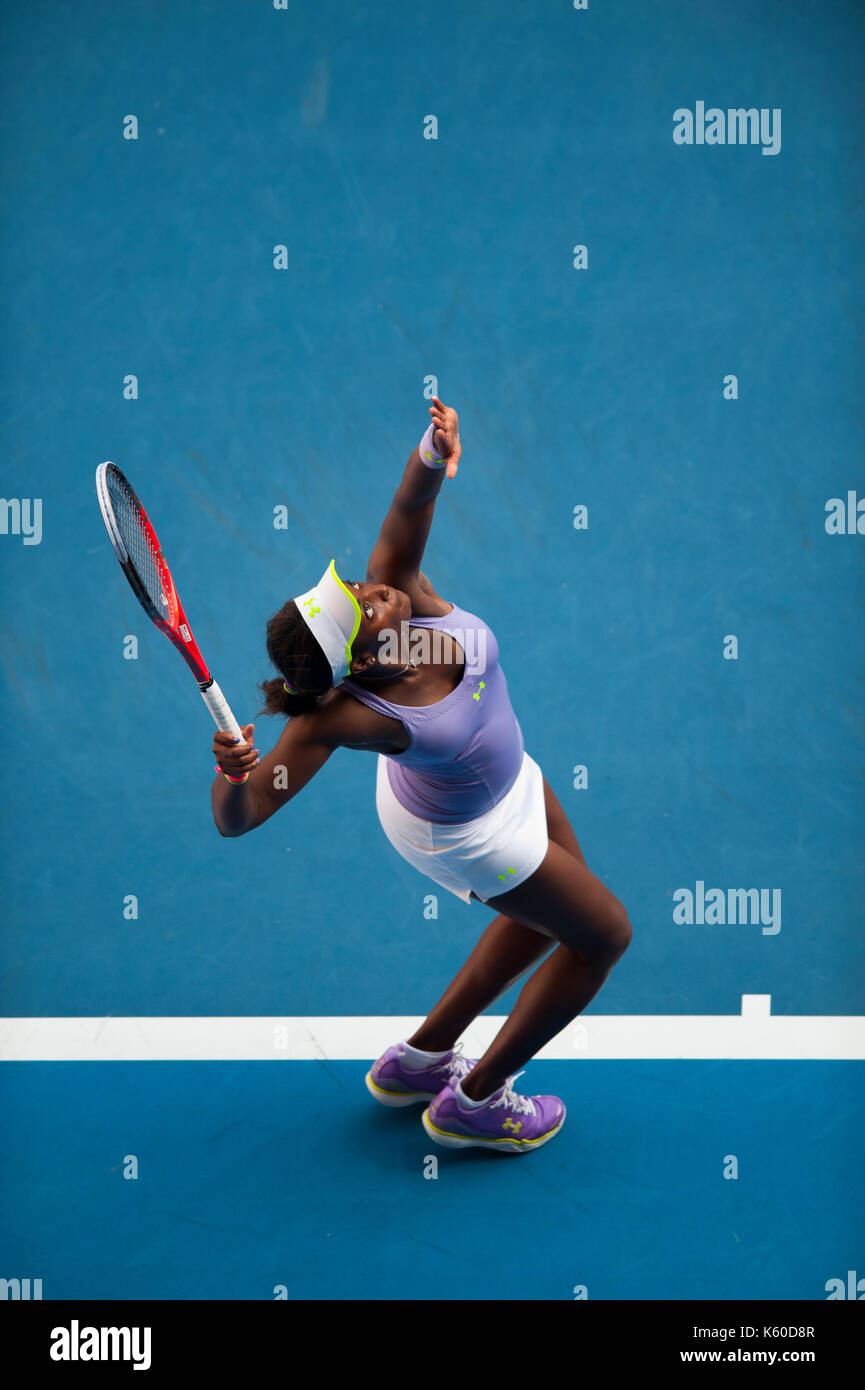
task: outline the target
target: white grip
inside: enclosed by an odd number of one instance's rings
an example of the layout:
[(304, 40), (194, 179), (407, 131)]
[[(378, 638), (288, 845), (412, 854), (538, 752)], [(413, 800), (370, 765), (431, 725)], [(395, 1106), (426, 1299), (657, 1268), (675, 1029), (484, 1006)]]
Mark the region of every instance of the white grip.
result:
[(202, 697), (219, 729), (231, 734), (236, 738), (242, 740), (243, 736), (240, 728), (217, 682), (214, 680), (207, 689), (201, 691)]

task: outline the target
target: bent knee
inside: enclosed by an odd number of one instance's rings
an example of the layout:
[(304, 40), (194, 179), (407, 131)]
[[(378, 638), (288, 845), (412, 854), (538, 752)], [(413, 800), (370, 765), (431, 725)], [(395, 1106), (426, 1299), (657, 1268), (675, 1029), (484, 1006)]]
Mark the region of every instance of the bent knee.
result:
[(599, 940), (599, 956), (614, 963), (625, 953), (631, 943), (632, 937), (632, 927), (627, 913), (622, 903), (612, 896), (608, 911), (605, 915), (604, 927)]
[(611, 895), (602, 914), (595, 918), (587, 935), (584, 921), (581, 926), (579, 943), (563, 935), (559, 938), (584, 961), (592, 966), (610, 968), (619, 960), (631, 943), (632, 931), (630, 920), (622, 904)]

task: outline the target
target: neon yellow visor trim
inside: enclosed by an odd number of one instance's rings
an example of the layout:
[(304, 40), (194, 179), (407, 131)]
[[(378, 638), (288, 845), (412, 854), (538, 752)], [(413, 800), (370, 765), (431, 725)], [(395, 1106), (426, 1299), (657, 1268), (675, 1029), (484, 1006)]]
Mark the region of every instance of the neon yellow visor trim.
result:
[(315, 639), (323, 651), (331, 667), (334, 685), (339, 684), (349, 673), (352, 657), (352, 646), (361, 623), (361, 608), (354, 595), (338, 575), (333, 558), (316, 586), (294, 599), (299, 611)]

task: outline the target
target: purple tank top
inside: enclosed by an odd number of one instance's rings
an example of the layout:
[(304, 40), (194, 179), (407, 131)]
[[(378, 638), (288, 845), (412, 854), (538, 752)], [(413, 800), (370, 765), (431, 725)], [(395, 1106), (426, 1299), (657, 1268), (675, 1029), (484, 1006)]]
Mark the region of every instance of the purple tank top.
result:
[(457, 607), (444, 617), (411, 617), (410, 626), (448, 632), (462, 647), (467, 657), (461, 683), (440, 702), (418, 708), (393, 704), (347, 678), (340, 686), (363, 704), (404, 724), (411, 741), (403, 753), (386, 755), (389, 782), (398, 801), (413, 814), (434, 823), (455, 824), (475, 819), (501, 801), (515, 782), (522, 763), (524, 739), (510, 701), (505, 677), (499, 664), (498, 644), (490, 628), (479, 618)]

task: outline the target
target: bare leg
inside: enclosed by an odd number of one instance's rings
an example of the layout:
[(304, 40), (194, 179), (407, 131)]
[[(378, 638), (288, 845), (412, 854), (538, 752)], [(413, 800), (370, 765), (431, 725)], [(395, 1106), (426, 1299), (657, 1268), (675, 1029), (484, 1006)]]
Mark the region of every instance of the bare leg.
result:
[(511, 1076), (520, 1071), (531, 1058), (585, 1008), (605, 982), (615, 961), (594, 966), (571, 951), (569, 947), (562, 945), (533, 974), (521, 992), (514, 1009), (489, 1048), (463, 1083), (463, 1091), (470, 1099), (481, 1100), (491, 1095)]
[(554, 943), (551, 938), (519, 923), (504, 915), (498, 915), (486, 929), (466, 962), (422, 1025), (408, 1041), (413, 1046), (426, 1051), (436, 1052), (450, 1049), (472, 1021), (482, 1013), (544, 955), (549, 953)]
[[(450, 1049), (468, 1025), (550, 951), (550, 939), (558, 939), (548, 926), (528, 926), (503, 913), (497, 916), (485, 931), (468, 960), (421, 1026), (408, 1041), (420, 1049), (436, 1052)], [(578, 958), (570, 959), (560, 951), (555, 952), (559, 962), (550, 987), (557, 994), (563, 984), (563, 1009), (569, 1010), (575, 994), (584, 1000), (573, 1012), (579, 1012), (602, 985), (611, 966), (599, 971)], [(584, 866), (585, 860), (576, 837), (558, 800), (544, 778), (545, 802), (549, 839)], [(520, 1000), (529, 993), (527, 985)]]
[[(472, 1021), (488, 1008), (551, 949), (552, 933), (544, 929), (540, 932), (501, 913), (490, 923), (467, 961), (422, 1025), (407, 1042), (425, 1051), (437, 1052), (449, 1050)], [(584, 864), (582, 850), (562, 808), (549, 785), (544, 778), (545, 805), (549, 838)]]
[(595, 875), (559, 845), (552, 842), (541, 866), (525, 883), (489, 903), (529, 926), (535, 924), (553, 932), (562, 943), (525, 983), (514, 1008), (495, 1039), (463, 1083), (463, 1092), (473, 1100), (485, 1099), (525, 1065), (538, 1050), (566, 1026), (600, 990), (611, 969), (630, 944), (631, 928), (624, 907)]

